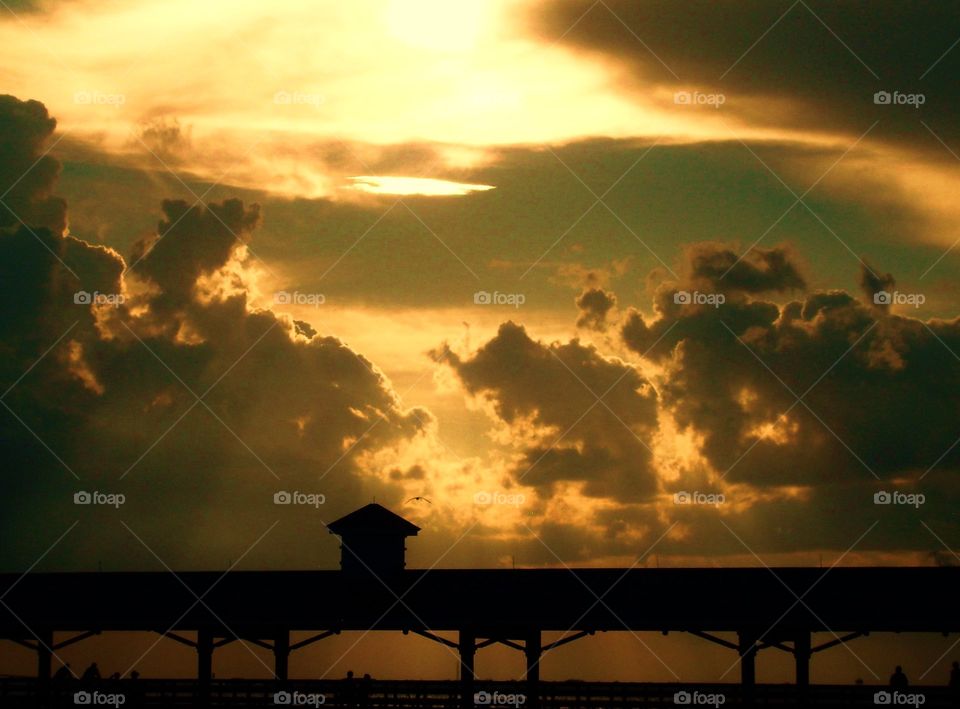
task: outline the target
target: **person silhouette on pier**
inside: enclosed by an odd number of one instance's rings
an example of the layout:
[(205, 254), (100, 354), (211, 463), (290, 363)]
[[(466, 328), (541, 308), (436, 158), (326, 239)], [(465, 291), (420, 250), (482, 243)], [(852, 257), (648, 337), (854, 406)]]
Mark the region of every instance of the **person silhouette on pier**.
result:
[(346, 677), (343, 681), (342, 699), (341, 700), (343, 706), (350, 708), (356, 707), (357, 703), (357, 689), (353, 671), (349, 670), (346, 674)]
[(81, 679), (86, 682), (99, 681), (101, 676), (97, 663), (93, 661), (86, 669), (83, 673)]
[(897, 665), (894, 673), (890, 678), (890, 687), (894, 689), (905, 689), (910, 685), (907, 677), (903, 671), (901, 666)]
[(360, 685), (359, 695), (359, 704), (362, 709), (364, 709), (368, 706), (369, 700), (371, 677), (370, 673), (365, 673), (362, 678)]
[(128, 698), (130, 702), (128, 706), (132, 709), (138, 709), (143, 706), (145, 693), (139, 679), (141, 674), (136, 670), (129, 672), (128, 681), (129, 685), (127, 691)]

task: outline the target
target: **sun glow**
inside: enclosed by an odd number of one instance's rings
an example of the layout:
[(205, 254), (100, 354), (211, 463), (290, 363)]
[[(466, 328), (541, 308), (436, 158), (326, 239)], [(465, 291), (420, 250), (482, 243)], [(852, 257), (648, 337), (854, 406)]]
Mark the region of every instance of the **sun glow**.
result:
[(467, 51), (474, 48), (490, 26), (493, 4), (485, 0), (460, 0), (453, 2), (446, 0), (393, 0), (387, 8), (385, 16), (389, 34), (409, 46), (422, 49), (446, 52)]
[(377, 194), (405, 195), (446, 196), (457, 196), (466, 195), (474, 192), (491, 190), (496, 187), (491, 185), (462, 183), (430, 178), (421, 178), (397, 176), (358, 176), (349, 178), (352, 182), (351, 188), (359, 191)]

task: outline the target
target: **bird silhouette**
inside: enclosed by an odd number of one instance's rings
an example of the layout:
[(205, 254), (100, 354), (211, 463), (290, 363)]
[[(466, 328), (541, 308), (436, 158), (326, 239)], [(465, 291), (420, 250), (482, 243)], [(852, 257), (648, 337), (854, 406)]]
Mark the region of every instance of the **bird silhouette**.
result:
[(409, 498), (406, 502), (408, 503), (412, 501), (423, 501), (429, 503), (427, 504), (432, 504), (432, 502), (428, 499), (422, 496), (416, 496)]

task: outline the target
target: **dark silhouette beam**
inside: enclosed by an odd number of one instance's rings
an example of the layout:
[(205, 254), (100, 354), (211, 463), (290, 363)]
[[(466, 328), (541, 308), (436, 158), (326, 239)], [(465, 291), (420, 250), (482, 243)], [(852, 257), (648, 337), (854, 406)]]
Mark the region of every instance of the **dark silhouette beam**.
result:
[(275, 669), (274, 672), (276, 680), (288, 680), (289, 670), (290, 640), (290, 635), (288, 630), (282, 630), (277, 632), (274, 642), (273, 648)]

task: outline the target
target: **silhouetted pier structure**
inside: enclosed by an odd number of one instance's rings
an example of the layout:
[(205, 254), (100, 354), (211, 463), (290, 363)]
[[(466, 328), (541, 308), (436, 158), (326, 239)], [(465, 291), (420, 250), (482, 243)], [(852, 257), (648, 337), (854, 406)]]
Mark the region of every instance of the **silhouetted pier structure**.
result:
[[(960, 633), (960, 568), (637, 568), (413, 570), (404, 569), (403, 540), (420, 530), (379, 505), (370, 505), (328, 526), (342, 535), (341, 571), (129, 572), (0, 574), (0, 635), (37, 653), (38, 676), (43, 682), (51, 676), (53, 651), (94, 635), (114, 631), (151, 631), (196, 649), (198, 686), (211, 687), (215, 650), (239, 638), (272, 651), (276, 679), (287, 680), (290, 653), (341, 632), (373, 630), (414, 633), (447, 646), (460, 655), (462, 700), (472, 707), (476, 652), (497, 642), (525, 653), (528, 706), (536, 705), (542, 653), (597, 632), (620, 631), (685, 632), (730, 649), (740, 655), (740, 681), (746, 698), (756, 683), (755, 660), (760, 651), (771, 647), (794, 655), (797, 686), (808, 687), (811, 656), (872, 632)], [(812, 633), (829, 633), (833, 639), (814, 647)], [(544, 644), (543, 632), (562, 631), (562, 639)], [(310, 637), (291, 643), (291, 631), (311, 631)], [(457, 632), (456, 643), (436, 633), (447, 631)], [(54, 643), (54, 632), (75, 634)], [(735, 632), (736, 643), (716, 635)]]

